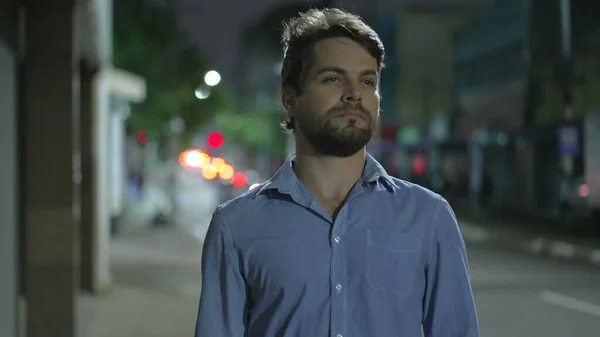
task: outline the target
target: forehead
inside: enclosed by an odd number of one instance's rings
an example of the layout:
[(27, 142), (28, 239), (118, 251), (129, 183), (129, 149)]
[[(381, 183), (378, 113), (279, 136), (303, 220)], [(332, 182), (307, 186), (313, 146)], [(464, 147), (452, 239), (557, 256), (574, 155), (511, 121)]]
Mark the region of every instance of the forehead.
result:
[(348, 38), (332, 38), (319, 41), (314, 44), (312, 52), (309, 72), (314, 72), (325, 67), (337, 67), (345, 69), (351, 72), (361, 72), (365, 70), (378, 70), (377, 60), (362, 46), (357, 42)]

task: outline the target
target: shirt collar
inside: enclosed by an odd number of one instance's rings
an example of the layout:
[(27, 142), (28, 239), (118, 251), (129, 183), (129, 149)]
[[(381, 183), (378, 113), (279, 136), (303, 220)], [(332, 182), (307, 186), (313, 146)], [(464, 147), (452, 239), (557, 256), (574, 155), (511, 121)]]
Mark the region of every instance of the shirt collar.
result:
[[(298, 179), (293, 169), (293, 165), (295, 160), (295, 155), (291, 155), (285, 162), (272, 178), (257, 188), (258, 191), (255, 196), (267, 190), (275, 189), (280, 193), (288, 194), (296, 187)], [(390, 190), (396, 186), (392, 178), (385, 170), (380, 163), (367, 153), (365, 167), (363, 171), (362, 178), (364, 184), (368, 184), (375, 183), (382, 180)]]

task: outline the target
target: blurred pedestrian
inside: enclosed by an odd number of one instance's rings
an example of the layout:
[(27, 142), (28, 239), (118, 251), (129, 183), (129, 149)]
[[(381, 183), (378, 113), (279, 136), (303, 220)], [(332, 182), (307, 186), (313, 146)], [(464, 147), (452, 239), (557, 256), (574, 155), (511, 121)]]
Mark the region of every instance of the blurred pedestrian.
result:
[(443, 337), (478, 337), (478, 323), (469, 277), (465, 245), (458, 228), (454, 213), (445, 199), (421, 187), (390, 176), (364, 149), (377, 128), (380, 106), (379, 80), (383, 65), (384, 49), (378, 35), (357, 16), (337, 9), (312, 9), (289, 21), (283, 33), (284, 52), (281, 99), (287, 115), (282, 127), (295, 135), (296, 152), (269, 181), (241, 196), (219, 206), (213, 215), (204, 246), (202, 265), (202, 287), (196, 332), (196, 337), (354, 336), (359, 337), (410, 336)]

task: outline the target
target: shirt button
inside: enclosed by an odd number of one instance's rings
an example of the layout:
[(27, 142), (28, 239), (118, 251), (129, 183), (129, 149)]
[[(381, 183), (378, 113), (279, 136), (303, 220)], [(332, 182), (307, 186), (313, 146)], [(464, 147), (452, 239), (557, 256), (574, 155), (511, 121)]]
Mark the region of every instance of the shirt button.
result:
[(341, 334), (337, 334), (337, 336), (335, 337), (343, 337), (343, 335)]
[(341, 242), (341, 238), (339, 237), (335, 237), (334, 239), (335, 243), (340, 243)]
[(339, 293), (342, 289), (342, 285), (341, 284), (337, 284), (335, 287), (335, 288)]

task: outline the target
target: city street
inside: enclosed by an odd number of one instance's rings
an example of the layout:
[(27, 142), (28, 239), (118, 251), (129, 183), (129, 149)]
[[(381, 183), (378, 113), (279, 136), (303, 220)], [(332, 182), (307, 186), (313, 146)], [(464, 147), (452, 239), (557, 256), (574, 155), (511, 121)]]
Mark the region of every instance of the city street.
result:
[(600, 330), (600, 269), (589, 266), (583, 266), (564, 263), (555, 260), (487, 248), (479, 245), (469, 245), (472, 281), (478, 307), (482, 337), (564, 337), (597, 335)]
[[(142, 322), (147, 328), (146, 336), (155, 336), (169, 334), (173, 336), (187, 336), (193, 328), (200, 286), (200, 260), (202, 243), (211, 214), (218, 199), (214, 184), (207, 183), (199, 174), (180, 171), (178, 188), (178, 226), (161, 228), (146, 228), (140, 225), (131, 227), (115, 238), (112, 247), (112, 262), (116, 286), (115, 293), (90, 315), (96, 319), (90, 322), (90, 327), (104, 333), (89, 333), (85, 337), (124, 336), (128, 335), (130, 327), (136, 326), (136, 332)], [(600, 330), (600, 267), (564, 261), (496, 248), (477, 240), (476, 235), (465, 235), (468, 247), (473, 286), (478, 307), (482, 337), (564, 337), (597, 335)], [(146, 219), (151, 218), (140, 214), (151, 209), (151, 205), (161, 205), (167, 198), (154, 188), (155, 193), (146, 194), (148, 199), (139, 205), (146, 205), (136, 215)], [(118, 308), (117, 312), (127, 311), (127, 320), (116, 321), (113, 306)], [(169, 314), (169, 310), (177, 312), (176, 316)]]

